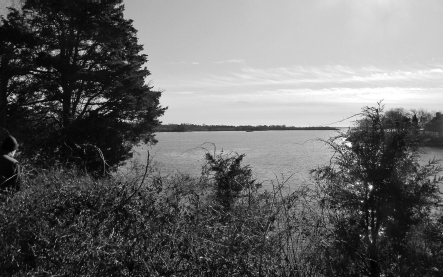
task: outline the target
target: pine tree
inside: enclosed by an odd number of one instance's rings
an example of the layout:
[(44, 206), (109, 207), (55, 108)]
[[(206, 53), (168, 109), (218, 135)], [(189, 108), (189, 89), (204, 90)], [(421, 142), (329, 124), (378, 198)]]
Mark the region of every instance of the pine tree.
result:
[(146, 77), (151, 74), (144, 66), (147, 61), (147, 56), (141, 53), (143, 47), (138, 43), (136, 30), (131, 21), (123, 17), (124, 5), (89, 3), (83, 1), (28, 1), (21, 13), (17, 12), (5, 22), (17, 28), (28, 30), (28, 41), (36, 41), (32, 46), (24, 50), (31, 56), (27, 61), (32, 67), (26, 77), (19, 78), (23, 85), (10, 90), (10, 101), (15, 101), (21, 113), (14, 117), (16, 121), (16, 132), (21, 134), (20, 138), (24, 142), (24, 152), (36, 161), (53, 162), (66, 162), (83, 165), (95, 171), (104, 165), (96, 148), (100, 148), (108, 167), (114, 167), (129, 157), (131, 148), (140, 141), (153, 142), (152, 128), (159, 124), (158, 118), (166, 111), (159, 104), (161, 92), (153, 90), (146, 82)]

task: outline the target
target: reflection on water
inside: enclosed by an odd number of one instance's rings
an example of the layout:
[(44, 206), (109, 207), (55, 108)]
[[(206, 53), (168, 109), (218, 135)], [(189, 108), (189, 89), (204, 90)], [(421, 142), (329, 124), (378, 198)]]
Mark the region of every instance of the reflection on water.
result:
[(223, 150), (225, 153), (234, 152), (247, 155), (244, 159), (244, 164), (249, 164), (253, 171), (254, 177), (261, 181), (290, 178), (290, 184), (299, 184), (309, 182), (309, 170), (328, 162), (332, 154), (330, 150), (320, 140), (335, 134), (335, 131), (265, 131), (261, 132), (196, 132), (174, 133), (157, 133), (158, 144), (152, 147), (140, 146), (134, 150), (138, 153), (134, 156), (141, 161), (145, 161), (148, 149), (150, 154), (160, 166), (164, 174), (177, 172), (186, 173), (197, 176), (201, 173), (202, 166), (205, 162), (204, 156), (207, 151), (211, 152)]
[(419, 150), (423, 151), (423, 154), (421, 155), (420, 164), (425, 163), (426, 163), (430, 160), (435, 159), (433, 158), (443, 160), (443, 147), (423, 147)]
[[(309, 131), (274, 131), (252, 132), (195, 132), (173, 133), (157, 133), (158, 144), (152, 147), (142, 146), (136, 148), (134, 158), (145, 162), (148, 149), (153, 160), (160, 165), (163, 174), (180, 172), (198, 176), (201, 172), (201, 168), (205, 161), (204, 156), (206, 151), (213, 152), (215, 146), (217, 151), (234, 152), (241, 154), (245, 153), (244, 164), (250, 165), (256, 178), (261, 181), (269, 181), (264, 183), (270, 185), (269, 180), (282, 180), (290, 177), (289, 185), (298, 185), (310, 182), (309, 175), (309, 170), (313, 169), (330, 161), (333, 152), (320, 140), (335, 135), (337, 131)], [(443, 148), (424, 147), (421, 162), (423, 164), (432, 158), (443, 159)]]

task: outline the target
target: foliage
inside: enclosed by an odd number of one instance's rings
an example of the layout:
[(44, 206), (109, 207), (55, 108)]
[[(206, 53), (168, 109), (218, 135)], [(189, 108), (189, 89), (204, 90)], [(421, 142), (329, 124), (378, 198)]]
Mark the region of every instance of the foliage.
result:
[(155, 131), (160, 132), (177, 132), (200, 131), (241, 131), (252, 132), (257, 131), (280, 130), (338, 130), (337, 128), (331, 127), (324, 127), (320, 126), (310, 127), (300, 127), (281, 125), (260, 125), (256, 126), (246, 125), (235, 126), (231, 125), (210, 125), (202, 124), (204, 125), (190, 124), (183, 124), (163, 124), (155, 128)]
[(442, 260), (443, 262), (443, 213), (440, 207), (432, 216), (423, 218), (420, 223), (411, 227), (411, 229), (406, 238), (407, 249), (401, 256), (393, 257), (395, 262), (385, 266), (389, 270), (387, 275), (396, 276), (441, 276), (443, 271)]
[(423, 109), (412, 109), (411, 112), (414, 116), (415, 115), (418, 121), (419, 128), (424, 131), (425, 131), (425, 127), (426, 125), (433, 117), (432, 113), (427, 111)]
[(207, 176), (213, 180), (215, 189), (215, 200), (226, 210), (230, 210), (243, 191), (249, 194), (256, 192), (261, 185), (252, 178), (252, 171), (250, 167), (241, 165), (242, 161), (245, 156), (244, 154), (224, 154), (223, 151), (221, 153), (215, 154), (206, 153), (206, 159), (207, 163), (203, 169), (203, 174)]
[(409, 119), (410, 115), (404, 108), (395, 108), (388, 110), (385, 112), (383, 117), (384, 125), (392, 126), (396, 124), (398, 124), (403, 121), (406, 122), (411, 120), (410, 117)]
[[(6, 276), (35, 276), (46, 275), (81, 276), (315, 276), (302, 274), (303, 266), (290, 267), (287, 240), (292, 231), (284, 229), (284, 211), (295, 208), (299, 199), (294, 193), (291, 198), (278, 199), (279, 191), (273, 193), (254, 191), (249, 192), (247, 197), (239, 197), (228, 211), (216, 208), (220, 205), (214, 197), (214, 187), (211, 180), (204, 175), (198, 180), (184, 175), (172, 176), (159, 176), (148, 167), (143, 174), (111, 177), (107, 179), (95, 179), (76, 170), (59, 168), (48, 171), (32, 172), (26, 171), (24, 190), (16, 194), (0, 207), (0, 271)], [(237, 174), (237, 180), (245, 181), (249, 178), (240, 179)], [(231, 162), (232, 156), (225, 156)], [(292, 228), (298, 224), (291, 224)]]
[(441, 113), (437, 113), (435, 117), (430, 120), (426, 125), (425, 129), (428, 131), (434, 132), (438, 133), (440, 139), (443, 139), (443, 117)]
[(123, 2), (123, 0), (75, 0), (24, 0), (24, 1), (28, 8), (29, 7), (34, 5), (38, 5), (42, 3), (47, 4), (62, 3), (66, 4), (65, 5), (73, 2), (80, 3), (93, 3), (112, 4), (118, 4)]
[(27, 51), (35, 46), (36, 41), (28, 29), (22, 27), (24, 23), (17, 10), (10, 10), (7, 20), (2, 17), (0, 20), (0, 126), (8, 129), (14, 126), (16, 122), (12, 114), (16, 115), (20, 112), (17, 108), (18, 99), (14, 96), (13, 92), (19, 89), (23, 90), (27, 84), (23, 80), (24, 76), (29, 73), (31, 66), (31, 52)]
[(199, 179), (185, 175), (161, 176), (149, 166), (138, 168), (124, 175), (120, 172), (107, 177), (97, 179), (81, 170), (63, 167), (30, 170), (25, 164), (23, 190), (0, 203), (0, 271), (5, 276), (286, 276), (441, 276), (443, 255), (443, 211), (434, 205), (440, 200), (435, 193), (440, 179), (433, 177), (439, 170), (434, 160), (424, 167), (417, 164), (417, 126), (405, 120), (387, 124), (381, 108), (364, 108), (362, 120), (356, 128), (327, 141), (336, 153), (331, 164), (313, 171), (319, 190), (310, 186), (291, 185), (292, 194), (286, 188), (290, 179), (277, 180), (264, 191), (253, 178), (251, 168), (242, 164), (245, 155), (218, 153), (206, 155), (207, 162)]
[[(100, 148), (109, 166), (113, 168), (130, 157), (130, 151), (133, 145), (141, 141), (153, 143), (152, 128), (159, 124), (158, 118), (166, 111), (159, 104), (160, 93), (145, 83), (145, 79), (150, 73), (144, 66), (148, 56), (139, 53), (144, 49), (137, 42), (137, 32), (132, 25), (132, 21), (123, 17), (124, 5), (102, 5), (98, 3), (80, 3), (76, 1), (69, 2), (55, 2), (50, 5), (40, 2), (25, 6), (22, 12), (12, 11), (4, 22), (10, 29), (22, 31), (24, 41), (28, 42), (14, 57), (19, 64), (29, 64), (25, 75), (11, 77), (18, 85), (8, 87), (8, 114), (15, 121), (8, 128), (10, 132), (15, 134), (23, 143), (22, 151), (29, 157), (37, 162), (53, 164), (57, 161), (85, 166), (91, 170), (97, 170), (97, 159), (83, 147), (90, 144)], [(8, 43), (14, 45), (15, 41), (10, 39)]]
[(432, 209), (440, 200), (438, 196), (438, 184), (441, 180), (437, 178), (432, 179), (440, 170), (437, 161), (430, 161), (427, 166), (418, 165), (418, 128), (405, 118), (392, 122), (383, 113), (383, 106), (375, 108), (364, 107), (362, 120), (357, 122), (357, 126), (345, 133), (326, 141), (335, 152), (333, 163), (312, 171), (321, 191), (321, 205), (327, 212), (327, 218), (333, 226), (328, 246), (323, 251), (330, 261), (327, 275), (352, 276), (400, 276), (401, 266), (410, 262), (406, 253), (410, 250), (407, 239), (413, 229), (429, 216)]

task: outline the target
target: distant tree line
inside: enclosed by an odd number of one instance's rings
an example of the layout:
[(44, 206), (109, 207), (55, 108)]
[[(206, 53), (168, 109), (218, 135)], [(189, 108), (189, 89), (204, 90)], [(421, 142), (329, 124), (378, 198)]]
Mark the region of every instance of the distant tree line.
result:
[(202, 131), (258, 131), (281, 130), (338, 130), (337, 128), (320, 126), (314, 127), (298, 127), (282, 125), (260, 125), (256, 126), (246, 125), (235, 126), (231, 125), (207, 125), (189, 124), (185, 124), (163, 124), (158, 126), (153, 129), (157, 132), (179, 132)]
[(384, 123), (386, 127), (394, 128), (402, 124), (408, 123), (412, 123), (418, 130), (417, 135), (421, 136), (421, 144), (431, 146), (443, 146), (443, 117), (441, 112), (430, 112), (423, 109), (413, 109), (409, 111), (405, 109), (401, 108), (395, 108), (386, 111), (383, 118)]

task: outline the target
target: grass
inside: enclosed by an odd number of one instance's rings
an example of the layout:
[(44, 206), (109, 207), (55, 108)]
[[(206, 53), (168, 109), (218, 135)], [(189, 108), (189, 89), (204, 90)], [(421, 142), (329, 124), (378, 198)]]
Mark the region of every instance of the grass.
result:
[[(335, 276), (331, 266), (335, 264), (333, 228), (329, 220), (334, 213), (320, 204), (321, 197), (316, 190), (304, 186), (287, 195), (286, 189), (290, 180), (277, 180), (271, 183), (273, 189), (268, 191), (258, 189), (259, 185), (252, 182), (250, 168), (241, 165), (238, 156), (215, 156), (212, 163), (198, 179), (183, 174), (162, 176), (152, 167), (134, 166), (132, 171), (102, 178), (95, 178), (82, 171), (60, 167), (47, 170), (25, 170), (23, 189), (0, 203), (0, 272), (5, 276), (280, 276), (284, 277)], [(440, 276), (443, 253), (442, 216), (437, 213), (434, 219), (415, 227), (409, 237), (411, 263), (403, 272), (416, 272), (409, 276)], [(227, 176), (236, 181), (236, 190), (229, 201), (219, 201), (228, 194), (221, 193), (231, 184), (226, 181)], [(393, 267), (392, 272), (400, 272)]]
[(299, 245), (296, 240), (303, 239), (305, 230), (300, 229), (300, 220), (296, 220), (295, 209), (306, 216), (311, 212), (296, 208), (305, 205), (302, 191), (285, 197), (281, 191), (285, 184), (275, 184), (273, 193), (250, 189), (239, 192), (228, 211), (217, 200), (216, 180), (209, 173), (195, 179), (185, 175), (159, 176), (150, 167), (129, 174), (97, 179), (75, 169), (56, 168), (25, 173), (23, 189), (2, 203), (0, 209), (0, 270), (6, 276), (316, 276), (313, 268), (301, 253), (309, 248), (309, 241)]

